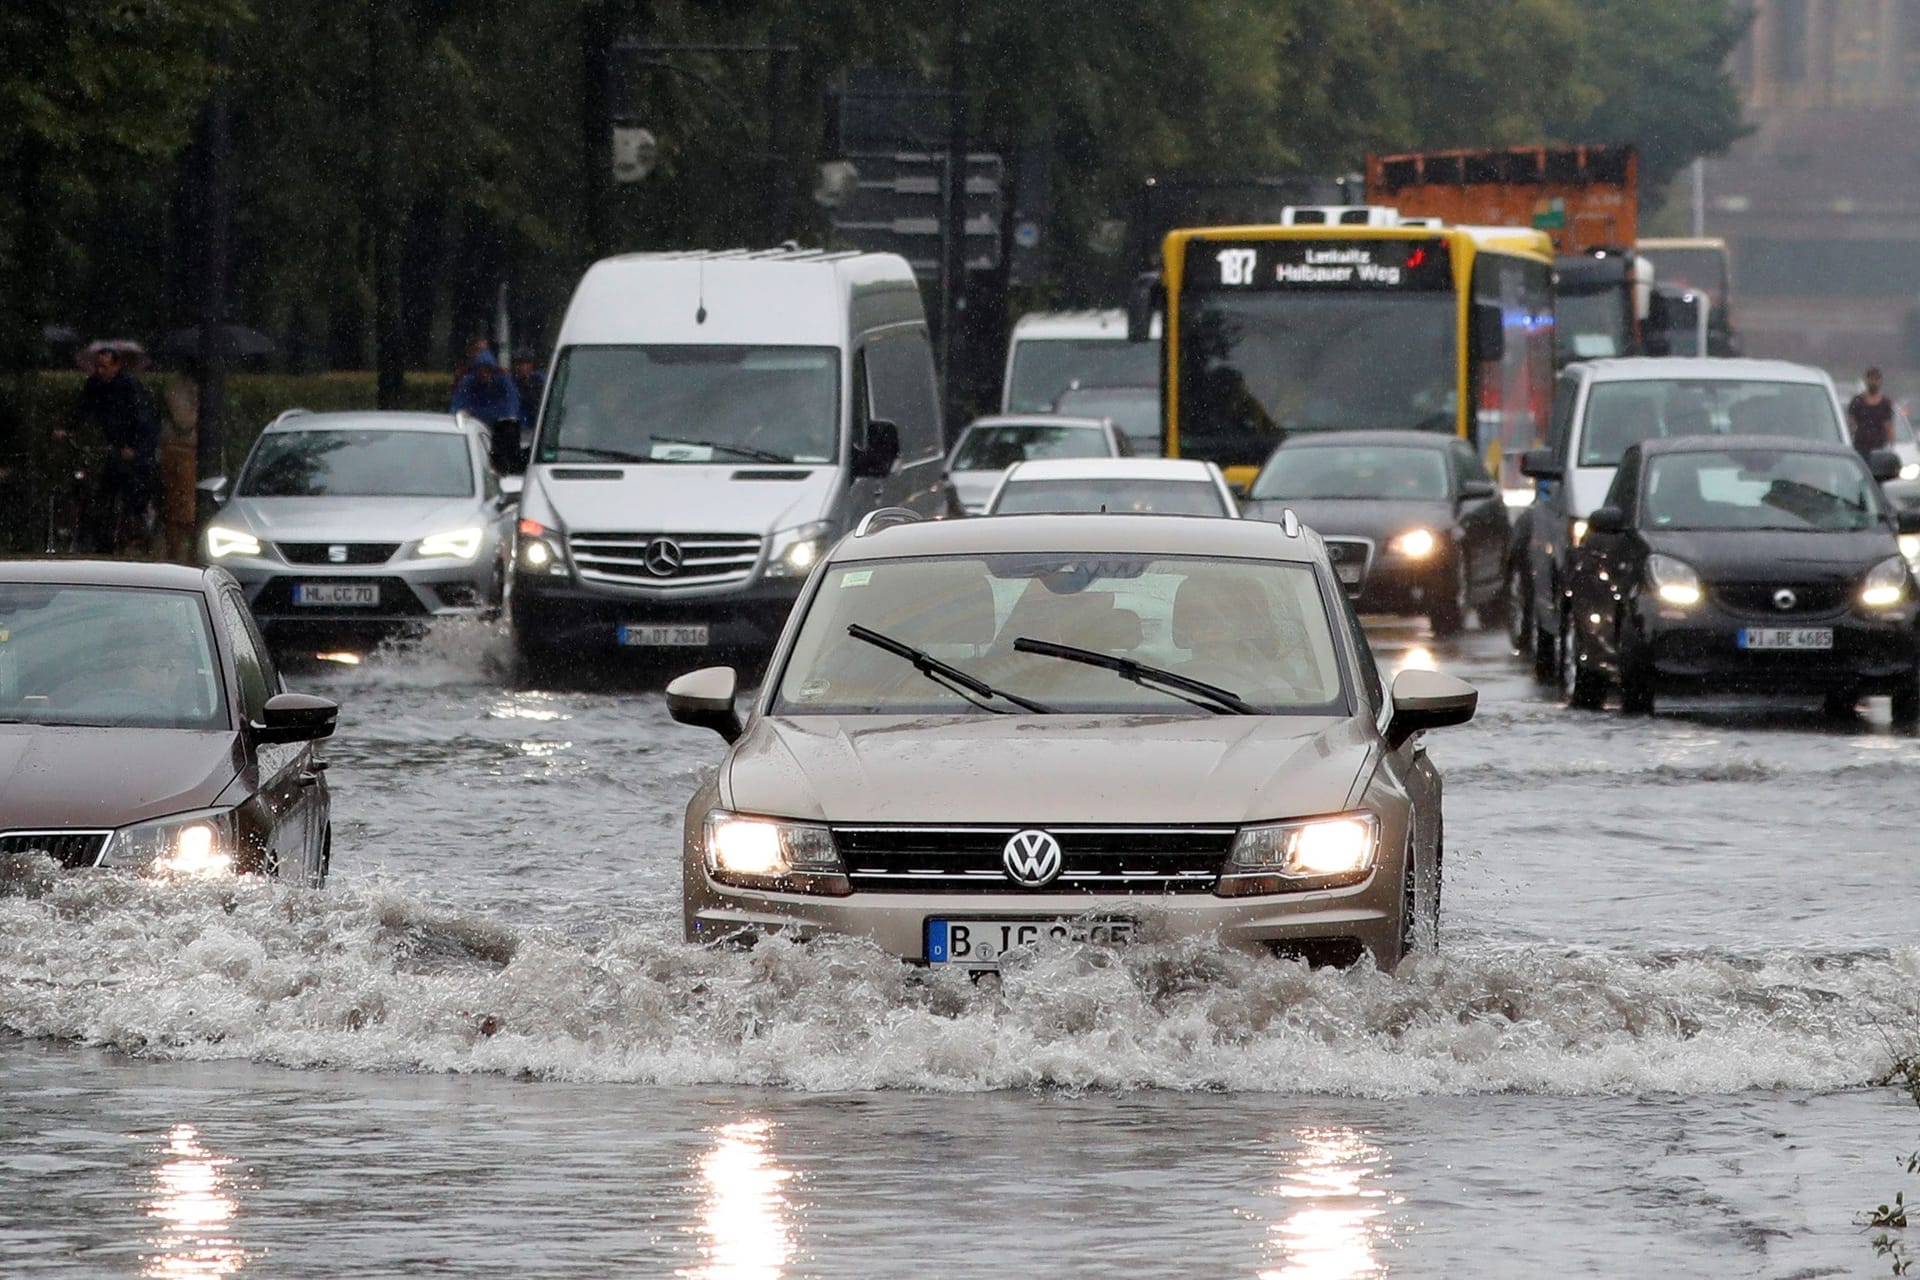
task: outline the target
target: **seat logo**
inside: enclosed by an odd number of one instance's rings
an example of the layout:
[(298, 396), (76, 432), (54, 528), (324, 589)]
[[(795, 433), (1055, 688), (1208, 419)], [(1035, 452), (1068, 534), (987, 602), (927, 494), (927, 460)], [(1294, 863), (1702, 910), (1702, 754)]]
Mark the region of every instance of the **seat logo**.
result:
[(348, 546), (335, 544), (329, 546), (327, 550), (328, 562), (338, 564), (348, 563)]
[(1795, 592), (1787, 588), (1781, 588), (1773, 594), (1772, 601), (1777, 610), (1783, 611), (1790, 611), (1798, 604), (1798, 598)]
[(684, 553), (681, 547), (671, 539), (662, 537), (654, 539), (647, 544), (642, 555), (643, 562), (650, 573), (660, 577), (674, 576), (684, 565)]
[(1044, 888), (1058, 877), (1062, 869), (1062, 850), (1056, 838), (1046, 831), (1035, 829), (1019, 831), (1007, 841), (1003, 851), (1003, 864), (1009, 878), (1021, 886), (1034, 889)]

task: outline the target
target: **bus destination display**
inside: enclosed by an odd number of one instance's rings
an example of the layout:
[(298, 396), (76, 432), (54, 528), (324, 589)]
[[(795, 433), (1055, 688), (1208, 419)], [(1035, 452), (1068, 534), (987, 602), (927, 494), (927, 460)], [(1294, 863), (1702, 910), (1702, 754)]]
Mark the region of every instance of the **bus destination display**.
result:
[(1229, 242), (1195, 239), (1187, 244), (1185, 279), (1190, 286), (1256, 290), (1322, 290), (1435, 291), (1453, 288), (1450, 254), (1444, 239), (1302, 239)]

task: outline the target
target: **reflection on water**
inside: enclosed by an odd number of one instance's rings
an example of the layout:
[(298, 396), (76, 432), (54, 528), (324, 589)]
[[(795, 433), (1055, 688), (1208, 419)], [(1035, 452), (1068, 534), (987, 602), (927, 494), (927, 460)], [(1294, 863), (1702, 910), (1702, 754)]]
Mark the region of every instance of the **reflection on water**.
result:
[(1288, 1153), (1288, 1164), (1273, 1192), (1290, 1206), (1271, 1228), (1269, 1246), (1281, 1264), (1260, 1271), (1261, 1280), (1357, 1280), (1386, 1275), (1386, 1265), (1375, 1252), (1386, 1236), (1386, 1209), (1399, 1200), (1386, 1189), (1388, 1154), (1354, 1129), (1344, 1128), (1297, 1130)]
[(768, 1143), (775, 1126), (768, 1120), (747, 1120), (714, 1129), (714, 1145), (699, 1161), (704, 1202), (698, 1227), (706, 1260), (701, 1265), (676, 1274), (707, 1280), (781, 1277), (793, 1251), (791, 1209), (782, 1187), (794, 1174), (778, 1166)]
[(234, 1158), (215, 1154), (202, 1145), (193, 1125), (175, 1126), (162, 1153), (164, 1160), (153, 1173), (153, 1196), (146, 1204), (147, 1214), (161, 1224), (159, 1232), (148, 1239), (154, 1251), (145, 1256), (142, 1274), (151, 1277), (196, 1277), (233, 1275), (241, 1270), (249, 1256), (229, 1233), (238, 1208), (230, 1179), (224, 1171)]

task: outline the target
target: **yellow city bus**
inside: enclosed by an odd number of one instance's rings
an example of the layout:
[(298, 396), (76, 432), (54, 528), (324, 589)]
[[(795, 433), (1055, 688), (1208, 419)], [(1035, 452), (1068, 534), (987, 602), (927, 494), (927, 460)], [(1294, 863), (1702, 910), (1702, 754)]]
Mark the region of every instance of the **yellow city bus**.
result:
[(1157, 305), (1164, 308), (1162, 395), (1164, 442), (1168, 455), (1215, 461), (1238, 483), (1246, 484), (1279, 441), (1292, 432), (1346, 429), (1428, 429), (1454, 432), (1475, 443), (1502, 484), (1517, 496), (1531, 491), (1518, 472), (1519, 454), (1543, 441), (1554, 377), (1552, 247), (1546, 233), (1525, 228), (1461, 228), (1401, 219), (1389, 208), (1289, 210), (1290, 225), (1180, 229), (1165, 236), (1160, 287), (1135, 294), (1134, 331), (1144, 337), (1146, 315)]

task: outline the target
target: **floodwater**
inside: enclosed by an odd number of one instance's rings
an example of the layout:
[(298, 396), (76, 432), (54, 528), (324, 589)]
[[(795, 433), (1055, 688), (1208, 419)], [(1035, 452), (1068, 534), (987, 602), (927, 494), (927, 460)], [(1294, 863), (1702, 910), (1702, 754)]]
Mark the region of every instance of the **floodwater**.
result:
[(1883, 1272), (1856, 1217), (1911, 1182), (1899, 1162), (1920, 1143), (1920, 1109), (1874, 1081), (1920, 1039), (1920, 863), (1911, 818), (1920, 740), (1891, 730), (1883, 703), (1841, 726), (1804, 707), (1686, 704), (1649, 721), (1568, 712), (1530, 683), (1492, 635), (1432, 648), (1417, 627), (1376, 633), (1389, 665), (1434, 662), (1482, 687), (1480, 719), (1430, 740), (1449, 789), (1444, 945), (1397, 973), (1317, 971), (1186, 944), (1044, 956), (993, 984), (919, 973), (844, 942), (708, 954), (678, 940), (678, 814), (721, 742), (667, 722), (658, 693), (518, 690), (500, 676), (497, 634), (454, 627), (409, 652), (299, 678), (345, 704), (334, 760), (335, 878), (319, 893), (256, 884), (167, 886), (15, 868), (0, 885), (0, 1274), (44, 1276), (1157, 1276), (1826, 1276)]

